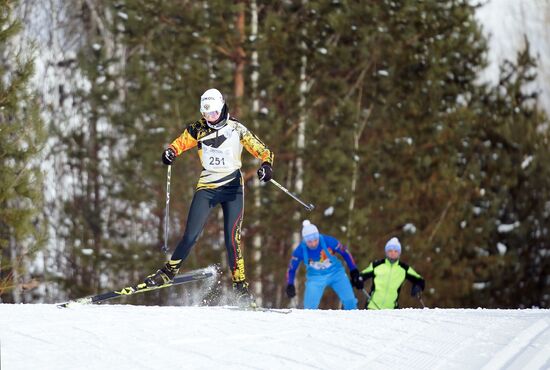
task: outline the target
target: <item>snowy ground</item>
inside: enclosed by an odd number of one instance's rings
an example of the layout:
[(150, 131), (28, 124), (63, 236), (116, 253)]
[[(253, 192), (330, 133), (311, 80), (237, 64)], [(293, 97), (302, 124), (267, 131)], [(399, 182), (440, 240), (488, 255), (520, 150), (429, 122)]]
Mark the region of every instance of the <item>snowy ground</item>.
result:
[(22, 305), (0, 304), (0, 370), (27, 369), (326, 369), (550, 369), (550, 310), (517, 310), (413, 309), (378, 311), (312, 311), (295, 309), (290, 314), (236, 311), (221, 307), (174, 307), (111, 305), (82, 306), (60, 309), (53, 305)]

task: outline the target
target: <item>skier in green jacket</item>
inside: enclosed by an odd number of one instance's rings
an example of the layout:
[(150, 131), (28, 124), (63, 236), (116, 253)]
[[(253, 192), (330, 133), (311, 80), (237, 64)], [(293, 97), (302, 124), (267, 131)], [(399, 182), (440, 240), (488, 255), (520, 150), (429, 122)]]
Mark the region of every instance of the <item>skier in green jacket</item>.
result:
[(413, 285), (411, 291), (411, 296), (418, 296), (425, 286), (425, 280), (411, 267), (399, 260), (401, 253), (401, 245), (397, 237), (389, 239), (385, 246), (385, 258), (370, 263), (368, 267), (361, 272), (361, 276), (364, 281), (371, 278), (373, 279), (370, 295), (370, 299), (367, 303), (367, 309), (391, 309), (398, 308), (398, 301), (400, 290), (405, 280), (409, 280)]

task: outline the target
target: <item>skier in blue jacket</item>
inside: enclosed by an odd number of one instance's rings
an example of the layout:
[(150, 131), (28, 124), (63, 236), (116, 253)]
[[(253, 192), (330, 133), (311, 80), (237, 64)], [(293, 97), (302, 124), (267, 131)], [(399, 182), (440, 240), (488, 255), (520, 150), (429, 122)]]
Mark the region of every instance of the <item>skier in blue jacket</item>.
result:
[[(320, 234), (316, 226), (306, 219), (303, 223), (302, 234), (303, 239), (293, 252), (289, 264), (287, 275), (287, 285), (286, 292), (289, 298), (295, 297), (296, 293), (294, 282), (296, 271), (302, 261), (306, 266), (306, 278), (304, 300), (304, 309), (317, 309), (325, 288), (330, 285), (342, 302), (344, 309), (357, 309), (357, 301), (352, 288), (352, 284), (357, 287), (361, 284), (360, 275), (352, 256), (345, 246), (332, 236)], [(334, 254), (339, 253), (346, 262), (350, 271), (351, 278), (351, 285), (341, 261)]]

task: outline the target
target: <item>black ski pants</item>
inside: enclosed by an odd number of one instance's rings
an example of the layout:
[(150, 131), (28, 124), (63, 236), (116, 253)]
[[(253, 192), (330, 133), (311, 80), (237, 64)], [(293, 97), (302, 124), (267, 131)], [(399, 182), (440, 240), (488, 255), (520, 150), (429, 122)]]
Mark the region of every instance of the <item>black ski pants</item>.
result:
[(185, 260), (189, 254), (191, 249), (195, 244), (206, 223), (208, 217), (212, 209), (220, 204), (222, 208), (224, 217), (224, 237), (228, 260), (228, 264), (231, 270), (233, 282), (245, 281), (245, 276), (244, 261), (241, 250), (241, 228), (243, 216), (244, 200), (243, 187), (240, 183), (240, 178), (234, 180), (229, 184), (213, 189), (201, 189), (196, 191), (191, 204), (183, 237), (177, 246), (171, 257), (172, 260)]

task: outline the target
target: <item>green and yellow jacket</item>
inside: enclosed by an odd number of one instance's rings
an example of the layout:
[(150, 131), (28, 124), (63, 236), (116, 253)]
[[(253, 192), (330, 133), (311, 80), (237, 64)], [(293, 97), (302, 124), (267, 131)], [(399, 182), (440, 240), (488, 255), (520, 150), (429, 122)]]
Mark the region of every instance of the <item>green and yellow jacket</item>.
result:
[(410, 281), (415, 285), (419, 285), (423, 289), (425, 285), (425, 281), (413, 268), (398, 260), (392, 264), (389, 259), (385, 258), (373, 262), (365, 269), (360, 273), (364, 280), (373, 279), (371, 291), (371, 298), (367, 307), (369, 309), (391, 309), (398, 308), (398, 300), (401, 287), (406, 279)]

